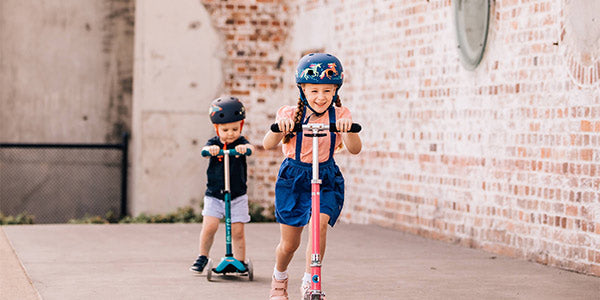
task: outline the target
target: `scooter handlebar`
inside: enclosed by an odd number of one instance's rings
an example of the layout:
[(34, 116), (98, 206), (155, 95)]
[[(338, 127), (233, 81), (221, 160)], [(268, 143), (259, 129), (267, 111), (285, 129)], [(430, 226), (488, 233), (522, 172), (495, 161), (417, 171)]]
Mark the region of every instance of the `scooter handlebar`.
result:
[[(360, 132), (362, 128), (360, 124), (354, 122), (351, 126), (350, 130), (347, 132), (351, 132), (356, 133)], [(328, 125), (324, 125), (325, 128), (322, 130), (327, 130), (331, 132), (339, 132), (337, 128), (335, 123), (331, 123)], [(279, 125), (277, 123), (273, 123), (270, 127), (271, 131), (274, 132), (278, 132), (276, 133), (283, 132), (279, 129)], [(294, 129), (291, 131), (295, 132), (299, 132), (303, 131), (303, 124), (297, 123), (295, 123)], [(310, 124), (305, 124), (308, 125)], [(309, 130), (311, 129), (306, 129)]]
[[(270, 130), (273, 132), (278, 133), (282, 132), (279, 128), (279, 127), (278, 123), (273, 123), (272, 125), (271, 123)], [(295, 123), (294, 130), (293, 128), (292, 132), (298, 132), (302, 131), (302, 124), (298, 123)]]
[[(251, 149), (247, 149), (246, 153), (240, 153), (235, 150), (236, 149), (231, 149), (225, 150), (221, 149), (217, 155), (217, 156), (226, 155), (243, 155), (250, 156), (252, 153)], [(203, 157), (207, 157), (212, 156), (208, 150), (203, 150), (202, 149), (201, 154)]]

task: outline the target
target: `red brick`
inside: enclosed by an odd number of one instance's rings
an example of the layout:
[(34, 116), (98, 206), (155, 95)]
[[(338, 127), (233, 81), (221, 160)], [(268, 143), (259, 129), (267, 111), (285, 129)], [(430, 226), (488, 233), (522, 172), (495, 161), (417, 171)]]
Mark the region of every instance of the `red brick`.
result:
[(598, 276), (600, 277), (600, 265), (590, 265), (590, 269), (589, 273), (593, 275)]
[(583, 149), (579, 151), (581, 152), (580, 153), (581, 159), (586, 161), (590, 161), (593, 159), (593, 155), (594, 151), (593, 149)]
[(586, 132), (588, 132), (593, 131), (593, 127), (592, 122), (591, 122), (587, 120), (582, 120), (580, 126), (580, 130)]
[(578, 207), (576, 206), (571, 205), (567, 205), (565, 211), (566, 215), (569, 216), (578, 216)]

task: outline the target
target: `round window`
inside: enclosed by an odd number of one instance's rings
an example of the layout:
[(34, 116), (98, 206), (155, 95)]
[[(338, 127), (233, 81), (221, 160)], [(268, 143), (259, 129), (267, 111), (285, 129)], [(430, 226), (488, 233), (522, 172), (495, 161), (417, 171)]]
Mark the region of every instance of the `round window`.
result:
[(585, 86), (593, 86), (600, 82), (600, 1), (594, 0), (568, 0), (563, 2), (563, 19), (561, 22), (562, 30), (560, 36), (560, 44), (565, 61), (565, 65), (568, 69), (570, 75), (576, 85)]
[(489, 24), (490, 6), (490, 0), (457, 0), (453, 1), (454, 5), (455, 25), (459, 51), (462, 61), (466, 68), (471, 70), (476, 68), (482, 59), (486, 43)]

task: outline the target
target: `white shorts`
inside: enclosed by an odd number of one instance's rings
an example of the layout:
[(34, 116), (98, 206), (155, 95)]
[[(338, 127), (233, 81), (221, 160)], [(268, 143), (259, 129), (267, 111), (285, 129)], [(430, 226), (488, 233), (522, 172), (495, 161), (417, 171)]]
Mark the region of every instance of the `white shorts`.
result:
[[(230, 213), (231, 211), (231, 223), (248, 223), (250, 219), (248, 204), (248, 196), (245, 194), (231, 200)], [(202, 213), (203, 216), (210, 216), (215, 217), (220, 219), (225, 217), (225, 201), (217, 198), (205, 195), (204, 200), (204, 205)]]

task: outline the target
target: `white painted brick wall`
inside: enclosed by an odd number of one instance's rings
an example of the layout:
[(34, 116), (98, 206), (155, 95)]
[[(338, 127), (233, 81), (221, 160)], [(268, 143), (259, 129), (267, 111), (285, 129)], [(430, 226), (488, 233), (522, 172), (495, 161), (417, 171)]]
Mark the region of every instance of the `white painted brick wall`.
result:
[[(256, 116), (251, 128), (253, 142), (258, 144), (279, 105), (295, 103), (296, 91), (289, 79), (301, 51), (321, 47), (341, 59), (347, 76), (340, 93), (344, 104), (352, 110), (355, 121), (363, 124), (363, 152), (357, 156), (341, 154), (336, 157), (348, 183), (342, 222), (377, 224), (426, 236), (600, 276), (600, 89), (591, 76), (596, 71), (593, 60), (585, 71), (571, 59), (578, 51), (565, 13), (575, 2), (497, 0), (493, 8), (486, 52), (480, 66), (474, 71), (464, 70), (459, 59), (453, 24), (453, 10), (449, 0), (376, 1), (358, 0), (334, 1), (314, 0), (310, 1), (256, 1), (257, 10), (286, 12), (290, 23), (281, 28), (284, 38), (274, 42), (268, 56), (269, 64), (282, 55), (284, 67), (275, 72), (273, 80), (283, 83), (271, 91), (245, 86), (251, 103), (250, 115)], [(281, 156), (278, 150), (256, 154), (251, 164), (251, 199), (265, 203), (272, 202), (275, 175)], [(312, 33), (318, 41), (304, 50), (298, 40), (308, 40), (311, 36), (293, 36), (288, 33)], [(312, 18), (319, 20), (320, 30), (303, 28), (301, 23)], [(232, 14), (220, 5), (226, 12), (215, 10), (213, 14)], [(204, 0), (211, 6), (218, 2)], [(327, 39), (318, 36), (320, 32), (327, 35)]]

